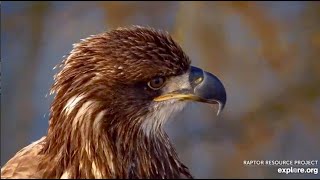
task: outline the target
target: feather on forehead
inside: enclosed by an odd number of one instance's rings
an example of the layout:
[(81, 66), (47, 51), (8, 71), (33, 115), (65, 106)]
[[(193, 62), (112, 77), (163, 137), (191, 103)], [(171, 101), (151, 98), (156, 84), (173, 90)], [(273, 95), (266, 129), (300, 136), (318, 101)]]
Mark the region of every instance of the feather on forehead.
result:
[(66, 61), (66, 64), (82, 65), (93, 66), (98, 69), (100, 73), (105, 73), (105, 75), (119, 76), (122, 79), (129, 80), (149, 78), (159, 75), (168, 76), (181, 74), (189, 69), (190, 61), (188, 57), (181, 48), (171, 37), (167, 32), (144, 27), (134, 26), (128, 28), (120, 28), (107, 32), (95, 35), (88, 38), (79, 43), (74, 45), (74, 48), (69, 57), (70, 61)]

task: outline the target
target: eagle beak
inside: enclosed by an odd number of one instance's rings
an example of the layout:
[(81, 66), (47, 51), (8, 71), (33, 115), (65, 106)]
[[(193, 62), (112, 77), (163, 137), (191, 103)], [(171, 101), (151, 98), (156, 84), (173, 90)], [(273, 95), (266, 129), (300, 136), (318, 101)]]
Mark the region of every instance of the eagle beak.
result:
[(202, 70), (202, 69), (192, 66), (190, 70), (189, 81), (190, 81), (191, 89), (182, 89), (166, 94), (160, 96), (154, 99), (156, 101), (162, 101), (171, 99), (190, 100), (195, 101), (212, 104), (216, 104), (220, 105), (218, 110), (217, 115), (224, 109), (226, 102), (226, 92), (224, 87), (222, 83), (217, 77), (210, 73)]

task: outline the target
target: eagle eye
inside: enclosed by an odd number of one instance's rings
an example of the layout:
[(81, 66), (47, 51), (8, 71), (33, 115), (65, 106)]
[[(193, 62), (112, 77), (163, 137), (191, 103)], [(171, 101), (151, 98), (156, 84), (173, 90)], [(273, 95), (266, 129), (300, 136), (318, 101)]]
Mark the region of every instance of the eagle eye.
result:
[(163, 86), (165, 82), (165, 78), (163, 77), (157, 77), (148, 82), (148, 86), (152, 89), (155, 90), (159, 90), (162, 86), (163, 88)]

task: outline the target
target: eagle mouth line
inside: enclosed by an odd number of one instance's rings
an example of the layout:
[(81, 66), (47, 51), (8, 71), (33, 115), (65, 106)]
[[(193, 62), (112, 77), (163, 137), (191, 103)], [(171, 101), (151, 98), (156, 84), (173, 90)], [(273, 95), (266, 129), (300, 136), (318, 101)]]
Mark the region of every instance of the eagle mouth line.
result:
[(208, 99), (202, 98), (193, 94), (176, 94), (171, 93), (163, 95), (162, 95), (155, 98), (154, 97), (154, 101), (159, 102), (169, 100), (171, 99), (186, 100), (196, 101), (204, 103), (213, 104), (218, 104), (219, 107), (218, 108), (217, 115), (219, 115), (222, 110), (223, 107), (221, 102), (217, 100), (213, 99)]
[(197, 101), (201, 102), (213, 104), (218, 104), (219, 102), (217, 100), (213, 99), (205, 99), (195, 95), (191, 94), (174, 94), (170, 93), (168, 94), (162, 95), (155, 98), (154, 101), (158, 101), (156, 102), (163, 101), (172, 99), (189, 100)]

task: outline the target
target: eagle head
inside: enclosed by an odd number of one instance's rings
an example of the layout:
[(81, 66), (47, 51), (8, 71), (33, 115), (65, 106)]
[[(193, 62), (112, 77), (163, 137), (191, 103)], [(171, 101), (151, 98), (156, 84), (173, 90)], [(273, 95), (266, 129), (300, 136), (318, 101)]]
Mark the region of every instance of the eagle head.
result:
[(47, 170), (47, 177), (58, 177), (67, 172), (69, 177), (76, 178), (85, 177), (138, 178), (162, 178), (179, 177), (183, 174), (188, 177), (192, 177), (185, 166), (179, 160), (162, 126), (171, 116), (184, 108), (187, 102), (194, 101), (215, 104), (219, 105), (219, 112), (223, 109), (226, 102), (226, 94), (224, 86), (216, 76), (199, 68), (192, 66), (188, 57), (168, 33), (150, 28), (135, 26), (127, 28), (120, 28), (89, 37), (74, 45), (73, 49), (60, 66), (61, 70), (54, 77), (55, 81), (51, 92), (56, 94), (51, 107), (49, 128), (45, 146), (42, 152), (44, 156), (43, 162), (49, 162), (56, 165)]

